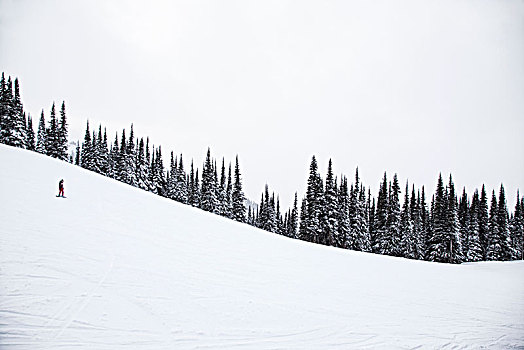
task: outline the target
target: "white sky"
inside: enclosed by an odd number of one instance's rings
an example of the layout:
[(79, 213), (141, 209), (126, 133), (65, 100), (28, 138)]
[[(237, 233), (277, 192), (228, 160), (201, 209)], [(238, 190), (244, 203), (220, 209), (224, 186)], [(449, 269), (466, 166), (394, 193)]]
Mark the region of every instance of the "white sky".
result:
[(200, 168), (209, 145), (214, 156), (233, 161), (238, 152), (247, 196), (258, 202), (265, 183), (280, 194), (283, 205), (288, 207), (296, 190), (303, 196), (311, 155), (316, 154), (324, 177), (330, 156), (336, 171), (352, 178), (357, 165), (365, 185), (376, 195), (383, 172), (398, 173), (403, 189), (406, 179), (433, 192), (439, 171), (447, 178), (450, 171), (460, 192), (464, 185), (470, 193), (484, 182), (490, 191), (504, 183), (510, 207), (514, 206), (517, 187), (524, 188), (524, 2), (516, 0), (310, 1), (24, 1), (0, 0), (0, 70), (20, 79), (24, 105), (36, 120), (42, 107), (48, 117), (52, 101), (67, 101), (71, 139), (82, 139), (88, 117), (92, 126), (107, 125), (110, 140), (133, 122), (137, 136), (149, 136), (153, 143), (162, 145), (166, 165), (169, 152), (183, 153), (187, 167), (192, 157)]

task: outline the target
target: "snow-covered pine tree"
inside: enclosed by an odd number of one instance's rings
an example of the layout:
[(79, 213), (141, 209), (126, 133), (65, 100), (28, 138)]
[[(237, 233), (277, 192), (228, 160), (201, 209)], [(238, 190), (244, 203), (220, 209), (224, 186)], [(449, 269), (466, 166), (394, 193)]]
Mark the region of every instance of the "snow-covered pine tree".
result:
[(459, 236), (459, 224), (457, 212), (457, 206), (458, 208), (456, 193), (454, 188), (454, 184), (452, 180), (451, 174), (449, 178), (448, 191), (448, 200), (446, 216), (446, 231), (445, 242), (448, 247), (448, 263), (458, 263), (462, 262), (463, 257), (461, 244)]
[(517, 191), (517, 199), (513, 216), (510, 224), (510, 228), (513, 248), (514, 252), (514, 259), (520, 260), (524, 260), (524, 217), (522, 203), (520, 197), (518, 189)]
[(507, 261), (513, 259), (514, 253), (512, 247), (511, 237), (509, 229), (509, 217), (505, 195), (504, 186), (501, 184), (499, 192), (498, 209), (497, 216), (498, 232), (500, 236), (501, 254), (499, 260)]
[(106, 175), (107, 177), (110, 171), (109, 168), (109, 156), (108, 143), (107, 132), (105, 128), (104, 127), (104, 132), (103, 137), (99, 140), (98, 140), (100, 150), (99, 155), (101, 159), (100, 163), (102, 174)]
[(389, 200), (387, 182), (387, 175), (385, 171), (384, 177), (380, 185), (379, 192), (377, 200), (377, 205), (375, 219), (375, 235), (376, 239), (372, 248), (374, 253), (383, 254), (388, 254), (392, 249), (391, 240), (388, 236), (388, 232), (387, 228), (389, 209)]
[(120, 149), (118, 139), (118, 134), (116, 131), (115, 135), (115, 139), (113, 143), (110, 148), (109, 155), (109, 169), (108, 174), (111, 178), (116, 179), (117, 179), (118, 163), (119, 165), (120, 159)]
[(425, 189), (423, 185), (422, 187), (420, 197), (417, 198), (418, 206), (420, 211), (421, 225), (421, 231), (419, 237), (420, 242), (422, 249), (422, 258), (427, 259), (428, 244), (431, 230), (431, 224), (430, 215), (427, 206), (425, 196)]
[(1, 105), (3, 106), (2, 111), (0, 122), (0, 142), (9, 145), (13, 145), (13, 140), (12, 136), (14, 132), (14, 115), (15, 115), (13, 91), (11, 77), (9, 76), (6, 84), (4, 75), (2, 73), (2, 83), (1, 81), (2, 88)]
[(369, 205), (368, 218), (368, 228), (370, 243), (370, 252), (374, 252), (374, 247), (375, 247), (377, 243), (377, 239), (375, 225), (375, 215), (376, 209), (375, 198), (371, 196), (370, 190), (368, 190), (368, 198), (372, 198), (371, 200), (371, 204)]
[(500, 241), (500, 237), (498, 223), (498, 206), (495, 192), (493, 189), (491, 204), (489, 214), (488, 228), (489, 228), (487, 240), (488, 241), (487, 252), (486, 260), (490, 261), (497, 260), (501, 260), (503, 255), (502, 243)]
[(15, 78), (14, 83), (14, 94), (12, 103), (12, 107), (13, 107), (11, 116), (12, 120), (11, 141), (11, 145), (21, 148), (26, 148), (26, 142), (27, 138), (26, 129), (25, 112), (24, 114), (23, 106), (21, 100), (18, 78)]
[(145, 166), (145, 147), (143, 137), (142, 137), (138, 143), (135, 170), (136, 168), (137, 187), (144, 190), (147, 190), (145, 169), (144, 164)]
[(178, 180), (177, 171), (178, 173), (177, 165), (175, 161), (174, 153), (175, 152), (171, 151), (170, 158), (170, 166), (168, 174), (169, 174), (169, 178), (167, 182), (167, 197), (173, 200), (175, 200), (176, 196), (175, 191), (176, 193), (176, 181)]
[(418, 259), (417, 245), (417, 241), (412, 217), (411, 213), (409, 193), (409, 185), (407, 180), (406, 185), (403, 205), (402, 208), (400, 222), (400, 236), (401, 240), (400, 245), (400, 256), (405, 257), (411, 259)]
[(137, 187), (138, 182), (136, 176), (136, 150), (134, 133), (133, 124), (131, 124), (130, 131), (130, 135), (127, 142), (126, 147), (126, 152), (125, 163), (127, 183), (132, 186)]
[(270, 197), (269, 192), (269, 188), (266, 183), (264, 192), (263, 192), (259, 209), (258, 227), (269, 232), (273, 232), (276, 233), (278, 228), (277, 225), (277, 219), (275, 207), (275, 203), (274, 194)]
[(127, 154), (127, 140), (126, 136), (125, 129), (123, 129), (121, 137), (120, 146), (118, 153), (117, 161), (115, 164), (115, 179), (124, 183), (128, 183), (127, 160), (126, 162)]
[(227, 184), (226, 180), (225, 161), (224, 156), (222, 159), (222, 163), (220, 176), (220, 180), (217, 184), (217, 198), (218, 210), (218, 214), (222, 216), (227, 217), (227, 205), (226, 190)]
[(189, 177), (188, 190), (188, 202), (191, 206), (198, 207), (195, 197), (196, 197), (195, 188), (195, 178), (194, 163), (192, 159), (191, 164)]
[[(81, 167), (88, 170), (95, 171), (94, 156), (94, 151), (92, 145), (91, 133), (89, 127), (89, 121), (87, 121), (86, 130), (83, 143), (82, 142), (82, 147), (80, 159), (80, 163)], [(48, 141), (47, 144), (51, 144)]]
[(244, 202), (245, 202), (245, 197), (243, 191), (241, 175), (239, 165), (238, 156), (237, 154), (236, 158), (234, 174), (234, 180), (232, 196), (233, 215), (233, 219), (240, 222), (245, 222), (246, 210)]
[(410, 213), (413, 224), (413, 235), (415, 243), (414, 247), (415, 249), (414, 259), (423, 259), (423, 230), (423, 226), (421, 214), (420, 201), (420, 191), (417, 195), (413, 184), (412, 191), (410, 201)]
[(79, 140), (77, 140), (76, 144), (75, 157), (74, 161), (74, 165), (79, 166), (80, 166), (81, 149)]
[(279, 197), (277, 194), (276, 200), (275, 213), (276, 229), (276, 233), (283, 235), (285, 232), (284, 224), (281, 212), (280, 205)]
[(448, 201), (441, 174), (439, 174), (436, 191), (434, 196), (431, 214), (432, 226), (431, 235), (428, 242), (427, 260), (439, 262), (448, 262), (449, 259), (448, 252), (449, 247), (445, 239), (447, 227), (447, 201)]
[(183, 157), (181, 153), (176, 174), (177, 179), (175, 183), (176, 188), (175, 193), (175, 200), (181, 203), (186, 204), (188, 203), (188, 198), (187, 179), (187, 175), (184, 169), (183, 162)]
[(324, 195), (324, 212), (322, 216), (323, 220), (323, 237), (320, 238), (319, 243), (331, 246), (335, 246), (339, 234), (338, 221), (339, 211), (337, 193), (337, 188), (332, 169), (332, 160), (329, 158)]
[[(256, 227), (263, 229), (266, 224), (267, 220), (268, 222), (268, 217), (266, 207), (266, 201), (264, 195), (265, 192), (262, 192), (261, 197), (260, 203), (258, 207), (258, 214), (256, 220)], [(266, 183), (266, 190), (267, 188), (268, 187)]]
[(458, 210), (457, 212), (459, 225), (459, 230), (460, 234), (459, 235), (462, 249), (462, 253), (465, 258), (468, 256), (470, 227), (470, 207), (468, 197), (464, 186), (462, 195), (459, 201)]
[(482, 248), (483, 260), (487, 260), (487, 254), (489, 242), (490, 230), (489, 225), (488, 202), (487, 196), (484, 184), (482, 186), (478, 214), (479, 236), (481, 246)]
[(65, 101), (62, 102), (60, 113), (60, 120), (58, 124), (57, 135), (57, 155), (59, 159), (63, 160), (67, 160), (68, 156), (68, 127), (66, 114)]
[(297, 239), (299, 239), (305, 241), (309, 241), (309, 237), (307, 235), (307, 226), (306, 228), (307, 220), (307, 201), (305, 197), (304, 197), (301, 202), (300, 219), (299, 223), (299, 227), (297, 235)]
[(347, 177), (342, 175), (341, 176), (341, 180), (338, 192), (338, 212), (337, 210), (338, 218), (338, 234), (335, 238), (335, 246), (340, 248), (349, 249), (353, 241), (350, 235), (351, 231), (350, 230), (351, 228), (349, 214), (350, 200)]
[(27, 125), (26, 132), (26, 145), (27, 149), (31, 151), (35, 151), (36, 149), (36, 140), (35, 133), (33, 127), (32, 119), (31, 115), (28, 115)]
[(50, 114), (50, 119), (48, 123), (48, 126), (46, 130), (46, 150), (48, 155), (54, 158), (59, 158), (58, 145), (58, 123), (56, 117), (55, 103), (53, 102)]
[(161, 146), (158, 146), (155, 156), (155, 171), (153, 172), (154, 176), (154, 183), (156, 186), (156, 193), (161, 196), (166, 197), (166, 189), (167, 187), (165, 173), (165, 168), (164, 168), (162, 155)]
[(211, 157), (210, 149), (208, 148), (207, 154), (205, 162), (203, 166), (202, 176), (201, 193), (200, 206), (203, 210), (214, 213), (217, 212), (217, 208), (216, 187), (213, 163)]
[(348, 248), (353, 250), (362, 251), (369, 251), (370, 247), (369, 234), (367, 228), (367, 214), (365, 208), (365, 194), (365, 190), (361, 184), (357, 167), (355, 174), (355, 184), (351, 186), (350, 195), (349, 217), (350, 223), (350, 235), (348, 239)]
[(299, 219), (298, 215), (298, 201), (297, 192), (295, 192), (294, 202), (293, 203), (293, 207), (288, 217), (288, 237), (295, 238), (297, 238), (298, 220)]
[(359, 239), (360, 243), (361, 251), (367, 252), (371, 252), (371, 242), (368, 228), (369, 226), (369, 217), (368, 215), (369, 209), (367, 208), (366, 189), (361, 183), (359, 198), (360, 205), (359, 206), (359, 212), (361, 226)]
[[(233, 206), (232, 197), (233, 187), (232, 174), (232, 170), (231, 163), (229, 163), (228, 175), (226, 188), (225, 203), (226, 201), (225, 210), (225, 216), (228, 218), (233, 219)], [(253, 225), (254, 219), (253, 214), (251, 220), (250, 224)]]
[(4, 108), (4, 114), (2, 120), (2, 125), (0, 137), (0, 142), (9, 145), (13, 145), (13, 138), (12, 136), (14, 132), (14, 116), (15, 114), (12, 81), (9, 75), (7, 82), (4, 87), (2, 95), (3, 104)]
[(305, 235), (308, 241), (315, 243), (321, 243), (323, 235), (322, 219), (324, 203), (323, 183), (319, 173), (318, 172), (318, 165), (315, 156), (313, 156), (310, 166), (310, 171), (307, 184), (306, 197), (307, 208), (305, 227), (306, 230)]
[(475, 262), (483, 260), (483, 255), (482, 248), (480, 240), (479, 231), (479, 210), (480, 202), (479, 197), (478, 190), (475, 190), (472, 199), (471, 205), (469, 208), (468, 234), (467, 247), (462, 249), (465, 253), (465, 261)]
[(385, 240), (385, 245), (384, 254), (397, 256), (401, 256), (400, 251), (400, 200), (399, 201), (400, 187), (398, 181), (397, 174), (394, 174), (393, 181), (391, 185), (391, 189), (389, 195), (388, 204), (387, 227), (386, 235)]

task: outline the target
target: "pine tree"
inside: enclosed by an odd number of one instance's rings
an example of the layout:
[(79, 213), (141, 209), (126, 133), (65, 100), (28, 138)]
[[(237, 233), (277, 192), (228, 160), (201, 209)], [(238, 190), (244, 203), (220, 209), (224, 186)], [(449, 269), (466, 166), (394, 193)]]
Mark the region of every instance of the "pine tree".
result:
[(414, 250), (414, 259), (423, 259), (424, 255), (423, 243), (424, 235), (423, 231), (422, 212), (420, 205), (420, 191), (417, 195), (415, 192), (415, 187), (413, 186), (410, 200), (410, 204), (409, 208), (413, 226)]
[(299, 219), (298, 214), (298, 201), (297, 192), (295, 192), (295, 196), (292, 210), (291, 211), (288, 218), (288, 237), (295, 238), (297, 238), (298, 220)]
[(514, 259), (524, 260), (524, 215), (523, 210), (522, 203), (519, 197), (519, 191), (517, 191), (517, 199), (514, 213), (510, 225), (512, 244), (514, 252)]
[(59, 159), (63, 160), (67, 160), (68, 156), (68, 139), (67, 120), (65, 106), (65, 102), (63, 101), (60, 112), (60, 116), (61, 116), (57, 131), (57, 155)]
[(320, 243), (331, 246), (336, 246), (336, 242), (339, 235), (338, 220), (339, 213), (338, 207), (337, 188), (332, 169), (332, 161), (329, 159), (324, 195), (324, 199), (323, 228), (324, 231)]
[(446, 215), (446, 229), (445, 243), (449, 246), (447, 254), (449, 263), (458, 263), (462, 262), (462, 250), (459, 235), (459, 225), (457, 211), (457, 200), (455, 191), (454, 186), (451, 175), (450, 175), (448, 187), (448, 199)]
[(80, 159), (81, 151), (80, 144), (79, 140), (77, 140), (76, 145), (75, 158), (74, 163), (76, 166), (80, 166)]
[(375, 219), (375, 241), (371, 243), (373, 244), (373, 252), (380, 254), (387, 254), (392, 251), (392, 246), (390, 240), (388, 240), (388, 226), (389, 204), (389, 200), (387, 184), (387, 176), (384, 172), (384, 177), (380, 186), (379, 192), (377, 200), (377, 205)]
[(341, 176), (341, 182), (338, 193), (338, 234), (335, 238), (335, 246), (340, 248), (351, 249), (353, 242), (350, 235), (351, 231), (351, 227), (349, 215), (350, 199), (348, 189), (348, 182), (346, 176)]
[(210, 149), (208, 148), (206, 159), (203, 167), (202, 176), (201, 193), (200, 206), (203, 210), (214, 213), (217, 212), (216, 184), (215, 181), (213, 165), (211, 157)]
[(239, 167), (238, 156), (237, 154), (236, 159), (234, 175), (234, 180), (232, 196), (233, 215), (233, 219), (240, 222), (245, 222), (246, 209), (244, 203), (245, 199), (242, 187), (241, 175)]
[(465, 261), (475, 262), (483, 260), (483, 253), (481, 244), (480, 240), (479, 225), (479, 212), (480, 202), (479, 197), (478, 190), (476, 190), (473, 195), (471, 205), (469, 209), (469, 221), (467, 246), (464, 250), (465, 254)]
[(322, 180), (318, 172), (318, 167), (315, 156), (313, 156), (310, 166), (310, 174), (308, 180), (306, 195), (307, 212), (305, 218), (305, 230), (306, 228), (305, 237), (308, 241), (315, 243), (321, 243), (323, 235), (322, 219), (324, 203), (323, 185)]
[(384, 245), (383, 244), (384, 249), (383, 254), (389, 255), (400, 256), (400, 243), (401, 239), (400, 234), (400, 203), (399, 199), (400, 189), (397, 176), (398, 175), (394, 174), (393, 181), (389, 195), (387, 211), (388, 209), (387, 220), (386, 235), (383, 239)]
[(1, 83), (2, 87), (2, 113), (0, 121), (0, 142), (9, 145), (15, 145), (13, 138), (15, 126), (15, 116), (16, 112), (14, 104), (13, 88), (11, 78), (10, 76), (6, 84), (4, 76), (3, 74)]
[(401, 240), (400, 245), (400, 254), (398, 255), (411, 259), (418, 259), (418, 247), (417, 240), (412, 217), (412, 211), (410, 205), (409, 190), (409, 186), (407, 181), (406, 186), (403, 205), (402, 207), (400, 223), (400, 236)]
[(277, 233), (278, 229), (274, 195), (270, 196), (269, 193), (269, 188), (267, 184), (265, 186), (265, 191), (263, 192), (259, 209), (258, 227), (267, 231)]
[(48, 127), (46, 130), (46, 150), (48, 155), (54, 158), (59, 158), (60, 154), (59, 155), (58, 142), (58, 125), (56, 117), (55, 104), (53, 103), (51, 110), (49, 124), (48, 122)]
[(499, 192), (498, 209), (497, 214), (497, 218), (498, 232), (500, 236), (499, 240), (501, 248), (501, 255), (498, 260), (506, 261), (511, 260), (514, 255), (512, 248), (511, 236), (509, 229), (509, 216), (505, 196), (505, 191), (503, 185), (501, 184)]
[(150, 187), (148, 177), (148, 173), (149, 162), (146, 156), (146, 146), (144, 142), (143, 138), (141, 138), (139, 144), (138, 152), (136, 159), (136, 170), (137, 186), (142, 189), (147, 191)]
[(298, 234), (297, 233), (297, 238), (304, 241), (309, 241), (309, 237), (307, 235), (307, 202), (306, 198), (303, 198), (301, 202), (300, 218)]
[(447, 225), (447, 212), (448, 200), (443, 183), (441, 174), (439, 176), (437, 186), (433, 202), (431, 214), (432, 224), (432, 231), (428, 243), (427, 259), (430, 261), (443, 262), (449, 262), (449, 246), (447, 241), (446, 243)]
[(27, 149), (31, 151), (35, 151), (36, 150), (36, 146), (35, 133), (33, 127), (32, 118), (29, 114), (28, 117), (26, 133), (26, 145)]
[(201, 201), (200, 203), (201, 195), (201, 184), (199, 178), (199, 172), (197, 168), (195, 175), (194, 188), (194, 206), (200, 208), (201, 206)]
[(128, 181), (127, 156), (127, 140), (125, 130), (123, 128), (122, 132), (120, 144), (120, 148), (118, 152), (117, 162), (115, 164), (115, 179), (124, 183), (129, 183)]
[(167, 186), (163, 161), (161, 149), (161, 146), (158, 146), (155, 156), (155, 160), (154, 171), (152, 171), (154, 179), (153, 182), (154, 186), (156, 186), (156, 193), (161, 196), (166, 197), (167, 193)]
[(22, 148), (26, 148), (26, 139), (27, 141), (26, 126), (25, 115), (22, 104), (21, 99), (18, 78), (15, 78), (14, 85), (14, 94), (12, 103), (12, 112), (11, 116), (12, 120), (11, 140), (10, 144), (16, 147)]
[(169, 178), (167, 182), (168, 190), (167, 197), (173, 200), (175, 200), (176, 196), (176, 191), (177, 189), (176, 182), (178, 179), (177, 173), (178, 171), (177, 167), (177, 163), (175, 160), (174, 153), (175, 152), (171, 151), (170, 164)]
[(222, 158), (222, 163), (221, 170), (220, 181), (217, 185), (217, 193), (218, 211), (219, 215), (226, 217), (227, 217), (227, 202), (226, 191), (227, 189), (225, 164), (225, 160), (226, 159)]
[(429, 214), (425, 198), (425, 190), (424, 186), (422, 186), (420, 198), (418, 206), (420, 211), (421, 225), (421, 230), (419, 239), (421, 244), (422, 250), (422, 257), (427, 259), (427, 254), (428, 250), (431, 227), (430, 214)]
[(118, 139), (118, 133), (115, 133), (115, 138), (114, 142), (111, 146), (109, 153), (109, 170), (108, 174), (111, 178), (116, 179), (117, 179), (118, 174), (117, 173), (120, 156), (120, 149)]
[(83, 145), (82, 143), (82, 148), (80, 161), (81, 163), (81, 167), (88, 170), (95, 171), (94, 156), (94, 152), (92, 144), (91, 134), (89, 128), (89, 121), (87, 121), (86, 130)]
[(130, 131), (130, 135), (127, 142), (126, 146), (126, 150), (125, 163), (127, 183), (132, 186), (137, 187), (138, 181), (136, 175), (136, 152), (134, 132), (133, 128), (133, 124), (131, 124)]
[(488, 240), (486, 259), (491, 261), (492, 260), (500, 260), (503, 256), (502, 252), (502, 248), (500, 238), (497, 214), (498, 216), (498, 209), (497, 200), (495, 195), (495, 191), (493, 189), (491, 204), (489, 214), (488, 229), (489, 227), (487, 242)]
[(370, 251), (374, 253), (374, 248), (376, 245), (377, 240), (376, 239), (375, 218), (375, 213), (376, 209), (375, 198), (371, 196), (371, 192), (368, 192), (368, 198), (371, 199), (372, 197), (372, 202), (369, 206), (368, 219), (369, 217), (368, 224), (368, 229), (370, 241)]
[(180, 155), (180, 159), (178, 165), (178, 170), (177, 174), (178, 178), (177, 183), (177, 196), (176, 200), (180, 202), (180, 203), (187, 204), (188, 202), (187, 176), (187, 175), (185, 171), (183, 163), (183, 157), (181, 153)]
[(359, 200), (360, 204), (358, 210), (359, 208), (360, 226), (361, 224), (359, 239), (359, 243), (361, 251), (368, 252), (372, 251), (371, 245), (371, 241), (368, 228), (369, 226), (369, 219), (368, 215), (369, 209), (367, 208), (366, 189), (361, 183), (361, 187), (359, 196)]
[[(232, 195), (233, 191), (232, 172), (231, 163), (229, 163), (229, 167), (228, 174), (226, 189), (225, 200), (225, 216), (228, 218), (233, 219), (233, 208)], [(251, 224), (253, 224), (253, 216), (251, 219)]]
[(468, 197), (464, 186), (462, 195), (459, 201), (458, 212), (457, 210), (459, 226), (460, 238), (462, 249), (462, 253), (464, 257), (468, 256), (469, 245), (470, 223), (470, 213)]
[(479, 238), (482, 249), (483, 260), (487, 260), (487, 254), (489, 242), (489, 220), (487, 196), (484, 184), (481, 190), (481, 195), (479, 204), (478, 215), (479, 234)]

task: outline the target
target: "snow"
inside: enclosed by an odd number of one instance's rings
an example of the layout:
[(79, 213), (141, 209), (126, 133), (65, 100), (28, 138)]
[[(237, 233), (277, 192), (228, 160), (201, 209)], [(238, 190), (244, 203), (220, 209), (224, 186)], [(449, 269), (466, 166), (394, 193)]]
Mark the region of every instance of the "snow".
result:
[[(416, 261), (323, 247), (278, 236), (165, 199), (42, 155), (1, 145), (0, 150), (0, 349), (197, 349), (213, 348), (234, 349), (343, 349), (484, 348), (503, 349), (524, 347), (524, 262), (491, 262), (451, 265)], [(65, 199), (56, 198), (60, 178), (65, 179)]]

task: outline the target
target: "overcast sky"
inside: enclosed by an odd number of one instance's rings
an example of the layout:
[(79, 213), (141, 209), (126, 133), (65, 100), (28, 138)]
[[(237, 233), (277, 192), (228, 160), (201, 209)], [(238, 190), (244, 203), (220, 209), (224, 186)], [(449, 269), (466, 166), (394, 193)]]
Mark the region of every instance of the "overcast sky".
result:
[(266, 183), (279, 194), (284, 205), (289, 205), (296, 190), (303, 196), (311, 157), (316, 154), (323, 177), (330, 157), (336, 173), (352, 177), (358, 165), (363, 182), (376, 194), (383, 172), (398, 173), (403, 190), (406, 179), (433, 192), (440, 171), (446, 178), (451, 171), (460, 193), (464, 185), (469, 192), (485, 183), (490, 191), (504, 183), (511, 207), (518, 188), (524, 189), (524, 2), (519, 0), (307, 1), (21, 1), (0, 0), (0, 67), (6, 74), (19, 77), (24, 105), (36, 121), (43, 107), (48, 118), (52, 101), (66, 101), (72, 139), (83, 139), (87, 118), (93, 127), (101, 123), (108, 128), (110, 141), (133, 121), (136, 135), (149, 137), (153, 143), (162, 145), (166, 165), (170, 150), (184, 154), (186, 167), (192, 157), (200, 168), (209, 145), (213, 155), (231, 161), (238, 152), (246, 195), (257, 202)]

